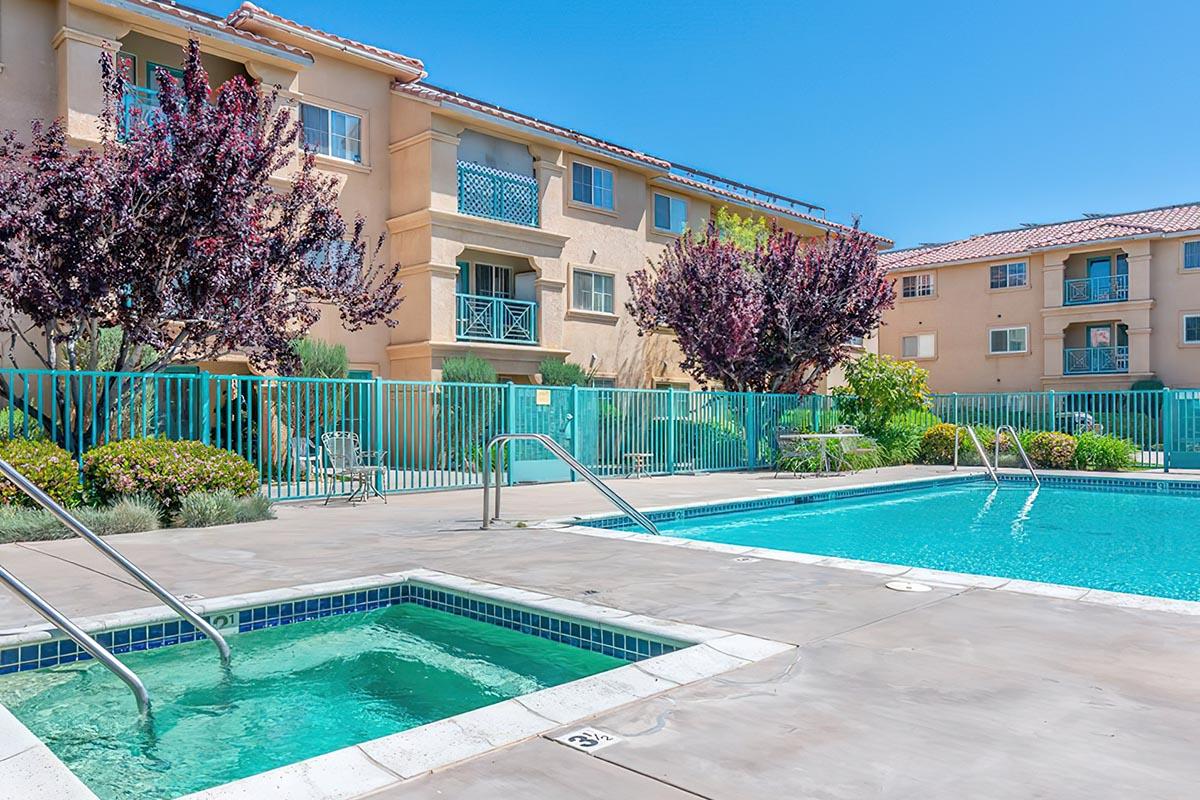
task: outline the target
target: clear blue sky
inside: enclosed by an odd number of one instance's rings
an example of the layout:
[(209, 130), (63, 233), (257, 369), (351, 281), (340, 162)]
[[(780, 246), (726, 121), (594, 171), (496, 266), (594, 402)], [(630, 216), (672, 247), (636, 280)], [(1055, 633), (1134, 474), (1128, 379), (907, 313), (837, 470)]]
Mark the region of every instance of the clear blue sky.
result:
[[(1200, 86), (1195, 33), (1200, 24), (1200, 2), (1023, 2), (977, 3), (648, 0), (489, 2), (257, 0), (264, 7), (308, 24), (424, 59), (431, 82), (699, 168), (823, 205), (840, 222), (860, 215), (864, 226), (906, 246), (1036, 222), (1200, 200)], [(190, 0), (194, 4), (224, 15), (236, 0)]]

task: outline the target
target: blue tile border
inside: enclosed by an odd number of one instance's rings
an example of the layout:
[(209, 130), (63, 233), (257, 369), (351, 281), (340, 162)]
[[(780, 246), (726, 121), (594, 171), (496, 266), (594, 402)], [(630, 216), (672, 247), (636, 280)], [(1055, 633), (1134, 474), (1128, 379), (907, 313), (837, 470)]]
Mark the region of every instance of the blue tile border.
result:
[[(265, 604), (205, 615), (205, 619), (224, 633), (242, 633), (350, 613), (364, 612), (404, 603), (415, 604), (632, 662), (672, 652), (686, 646), (621, 630), (619, 624), (610, 628), (518, 605), (511, 605), (410, 580), (389, 585)], [(97, 642), (116, 655), (202, 640), (205, 636), (185, 620), (171, 620), (92, 633)], [(0, 649), (0, 675), (57, 666), (92, 659), (91, 655), (81, 650), (75, 643), (55, 632), (52, 640)]]
[[(989, 480), (986, 474), (972, 473), (934, 479), (877, 484), (817, 491), (800, 494), (694, 506), (645, 512), (652, 522), (669, 522), (701, 517), (816, 503), (864, 496), (890, 494)], [(1057, 475), (1038, 472), (1042, 485), (1060, 488), (1094, 489), (1135, 494), (1167, 494), (1200, 496), (1200, 481), (1102, 476)], [(626, 515), (613, 515), (592, 519), (583, 519), (576, 522), (578, 526), (614, 530), (636, 529), (639, 525)], [(1001, 483), (1033, 485), (1032, 478), (1027, 474), (1000, 473)]]

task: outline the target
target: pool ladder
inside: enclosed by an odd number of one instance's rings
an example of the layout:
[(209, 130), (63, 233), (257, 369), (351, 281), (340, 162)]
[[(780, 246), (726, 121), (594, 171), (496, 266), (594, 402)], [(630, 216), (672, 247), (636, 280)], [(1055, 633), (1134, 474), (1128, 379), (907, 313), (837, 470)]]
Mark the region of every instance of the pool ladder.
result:
[[(1019, 436), (1015, 428), (1010, 425), (1001, 425), (996, 430), (993, 461), (989, 462), (986, 452), (972, 426), (961, 426), (966, 431), (974, 446), (989, 477), (998, 485), (999, 480), (996, 468), (999, 462), (1000, 450), (1000, 435), (1007, 431), (1016, 447), (1026, 468), (1029, 472), (1036, 486), (1040, 486), (1040, 479), (1020, 440)], [(959, 464), (959, 435), (956, 429), (954, 456), (954, 468), (957, 469)]]
[[(190, 623), (214, 643), (224, 666), (228, 667), (230, 656), (229, 646), (221, 634), (208, 622), (88, 528), (6, 461), (0, 458), (0, 473), (72, 531), (89, 543), (139, 583), (148, 591)], [(144, 714), (149, 710), (149, 698), (144, 685), (138, 677), (92, 637), (37, 594), (14, 575), (0, 565), (0, 582), (6, 585), (25, 603), (128, 685), (134, 694), (140, 712)]]
[[(652, 521), (599, 479), (596, 475), (576, 459), (551, 437), (545, 434), (531, 433), (500, 434), (489, 440), (484, 450), (483, 471), (483, 506), (482, 529), (488, 529), (492, 520), (500, 517), (501, 507), (501, 478), (504, 465), (504, 445), (513, 440), (538, 441), (581, 477), (592, 485), (611, 502), (651, 534), (659, 535), (658, 529)], [(493, 514), (489, 500), (490, 487), (489, 482), (489, 464), (493, 465), (495, 482), (495, 505)]]

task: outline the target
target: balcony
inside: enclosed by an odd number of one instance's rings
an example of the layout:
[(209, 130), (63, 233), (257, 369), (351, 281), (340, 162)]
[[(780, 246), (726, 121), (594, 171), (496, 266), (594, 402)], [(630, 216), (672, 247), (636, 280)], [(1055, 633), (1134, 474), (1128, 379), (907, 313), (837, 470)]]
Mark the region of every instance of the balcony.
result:
[(458, 161), (458, 211), (463, 214), (493, 219), (530, 227), (538, 227), (538, 186), (535, 178), (528, 176), (504, 171), (471, 162)]
[(475, 341), (525, 345), (537, 345), (537, 302), (498, 297), (459, 293), (457, 297), (457, 339), (461, 341)]
[(1063, 303), (1068, 306), (1117, 302), (1126, 301), (1129, 295), (1128, 286), (1128, 274), (1120, 274), (1111, 276), (1102, 275), (1088, 278), (1064, 280), (1064, 288)]
[(1064, 349), (1064, 375), (1120, 374), (1129, 372), (1129, 359), (1128, 346), (1069, 348)]
[(153, 124), (159, 117), (161, 113), (157, 90), (126, 83), (123, 90), (120, 114), (120, 131), (122, 135), (127, 134), (134, 124)]

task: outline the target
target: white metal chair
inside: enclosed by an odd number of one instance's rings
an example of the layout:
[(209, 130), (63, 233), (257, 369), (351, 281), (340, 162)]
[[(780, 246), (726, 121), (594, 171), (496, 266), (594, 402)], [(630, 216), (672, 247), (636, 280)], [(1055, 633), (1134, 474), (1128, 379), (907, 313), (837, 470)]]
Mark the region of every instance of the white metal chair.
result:
[(872, 454), (876, 452), (874, 445), (864, 446), (863, 442), (865, 438), (854, 425), (839, 425), (834, 427), (834, 433), (853, 438), (845, 438), (837, 440), (837, 446), (833, 456), (838, 471), (850, 471), (851, 465), (851, 456)]
[(347, 496), (348, 502), (364, 501), (370, 496), (377, 496), (387, 503), (387, 499), (376, 485), (376, 478), (385, 469), (381, 462), (384, 454), (361, 450), (358, 433), (346, 431), (336, 431), (323, 434), (321, 438), (323, 451), (329, 463), (328, 483), (325, 504), (334, 496), (336, 484), (348, 482), (351, 490)]

